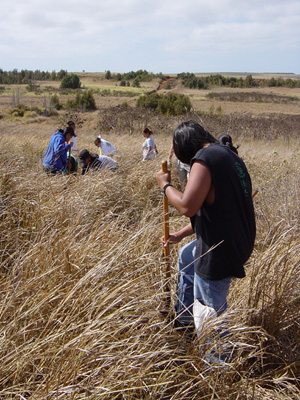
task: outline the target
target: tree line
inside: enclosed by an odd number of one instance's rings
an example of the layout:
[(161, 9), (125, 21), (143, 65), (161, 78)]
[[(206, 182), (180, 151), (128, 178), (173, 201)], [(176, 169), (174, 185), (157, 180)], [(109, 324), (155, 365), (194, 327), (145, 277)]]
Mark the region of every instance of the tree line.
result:
[[(157, 77), (162, 79), (164, 74), (160, 73), (156, 74), (149, 72), (145, 70), (140, 70), (127, 72), (122, 74), (120, 73), (113, 74), (110, 70), (107, 70), (105, 74), (105, 79), (111, 80), (109, 79), (115, 80), (120, 82), (120, 86), (128, 86), (132, 85), (132, 87), (140, 87), (140, 83), (143, 82), (149, 82), (153, 80), (151, 79), (157, 78)], [(130, 84), (130, 81), (132, 81), (132, 84)]]
[(41, 81), (50, 80), (56, 81), (61, 80), (68, 74), (66, 70), (60, 70), (59, 72), (53, 71), (52, 72), (36, 70), (35, 71), (29, 70), (23, 70), (19, 71), (15, 69), (11, 71), (5, 71), (0, 68), (0, 84), (30, 84), (32, 80), (37, 80)]
[(221, 74), (212, 74), (208, 76), (204, 76), (196, 77), (194, 73), (181, 73), (177, 75), (177, 78), (182, 80), (183, 85), (188, 88), (197, 89), (207, 89), (211, 86), (223, 86), (235, 88), (241, 88), (264, 87), (277, 87), (300, 88), (300, 80), (288, 78), (289, 79), (285, 79), (281, 77), (277, 78), (272, 77), (271, 79), (254, 79), (252, 75), (249, 75), (244, 78), (242, 77), (237, 78), (237, 77), (222, 76)]

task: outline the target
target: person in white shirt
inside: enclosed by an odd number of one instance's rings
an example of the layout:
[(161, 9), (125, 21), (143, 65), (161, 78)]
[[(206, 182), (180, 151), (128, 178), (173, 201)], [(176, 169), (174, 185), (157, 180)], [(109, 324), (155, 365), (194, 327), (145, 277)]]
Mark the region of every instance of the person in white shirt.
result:
[(152, 137), (153, 132), (147, 128), (145, 128), (143, 132), (143, 135), (146, 139), (143, 144), (143, 161), (149, 160), (153, 160), (156, 156), (158, 152), (154, 140), (153, 135)]
[(80, 151), (79, 156), (80, 161), (82, 164), (82, 175), (83, 175), (88, 171), (90, 170), (95, 171), (99, 171), (99, 172), (105, 169), (113, 170), (113, 171), (117, 169), (118, 167), (118, 163), (114, 160), (111, 158), (107, 156), (99, 156), (96, 154), (91, 153), (86, 149), (84, 149)]
[(101, 157), (102, 153), (103, 153), (104, 156), (112, 156), (116, 154), (116, 147), (107, 141), (101, 138), (101, 135), (99, 135), (94, 142), (95, 145), (99, 148), (99, 153)]
[(78, 152), (77, 140), (76, 133), (76, 126), (74, 122), (73, 121), (69, 121), (68, 120), (67, 125), (72, 128), (74, 132), (74, 136), (72, 137), (70, 141), (72, 153), (74, 151)]

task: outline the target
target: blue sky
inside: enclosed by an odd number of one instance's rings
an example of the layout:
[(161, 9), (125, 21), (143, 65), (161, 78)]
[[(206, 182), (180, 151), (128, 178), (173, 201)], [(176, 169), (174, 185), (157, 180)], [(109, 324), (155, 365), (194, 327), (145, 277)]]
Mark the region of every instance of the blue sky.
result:
[(70, 72), (103, 72), (107, 70), (114, 72), (126, 72), (142, 69), (156, 73), (204, 72), (291, 73), (300, 74), (300, 0), (214, 0), (210, 1), (196, 0), (50, 0), (16, 0), (9, 2), (1, 0), (0, 25), (0, 67), (4, 70), (20, 69), (52, 71), (64, 69)]

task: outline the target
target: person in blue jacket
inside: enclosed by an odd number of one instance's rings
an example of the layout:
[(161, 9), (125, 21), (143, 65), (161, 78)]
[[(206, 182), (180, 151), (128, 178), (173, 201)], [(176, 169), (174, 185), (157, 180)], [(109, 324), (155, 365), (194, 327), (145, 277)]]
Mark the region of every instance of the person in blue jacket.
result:
[(68, 143), (74, 135), (74, 131), (70, 126), (65, 129), (56, 131), (51, 137), (48, 147), (44, 156), (43, 163), (43, 168), (46, 173), (51, 174), (55, 174), (62, 173), (66, 168), (68, 163), (68, 159), (67, 154), (71, 147), (72, 146)]

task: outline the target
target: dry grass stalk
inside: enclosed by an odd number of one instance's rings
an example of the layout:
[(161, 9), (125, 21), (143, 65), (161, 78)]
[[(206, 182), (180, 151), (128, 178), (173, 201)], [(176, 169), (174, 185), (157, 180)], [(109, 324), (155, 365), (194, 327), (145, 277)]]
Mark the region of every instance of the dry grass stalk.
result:
[[(241, 154), (250, 167), (254, 186), (262, 189), (255, 199), (258, 227), (256, 248), (247, 266), (247, 278), (235, 281), (230, 292), (230, 307), (225, 317), (231, 334), (225, 340), (216, 335), (216, 324), (208, 325), (200, 338), (177, 330), (170, 319), (160, 312), (165, 309), (163, 252), (159, 240), (163, 233), (162, 218), (162, 201), (154, 176), (170, 147), (170, 137), (157, 132), (156, 137), (161, 157), (152, 163), (140, 163), (142, 136), (138, 131), (132, 136), (111, 136), (118, 150), (119, 169), (116, 173), (104, 172), (100, 175), (49, 177), (41, 173), (41, 157), (49, 135), (47, 131), (38, 137), (39, 128), (7, 124), (1, 138), (0, 182), (1, 186), (1, 251), (0, 350), (1, 354), (0, 377), (0, 395), (2, 399), (21, 398), (44, 399), (210, 399), (298, 399), (300, 395), (299, 379), (299, 291), (300, 287), (299, 260), (299, 182), (299, 158), (296, 146), (269, 156), (270, 146), (263, 151), (263, 143), (245, 143), (241, 148)], [(231, 364), (210, 365), (204, 357), (212, 351), (224, 350), (229, 347), (232, 351)], [(175, 295), (177, 247), (171, 249), (172, 266), (170, 283), (174, 300)], [(176, 211), (170, 209), (170, 230), (176, 229), (184, 223)], [(95, 133), (89, 132), (82, 139), (82, 147), (90, 148)], [(18, 139), (21, 133), (29, 135), (21, 143)], [(172, 182), (178, 183), (173, 170)], [(211, 339), (209, 343), (203, 341), (208, 335)], [(7, 157), (11, 151), (16, 157)]]

